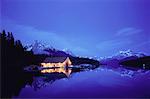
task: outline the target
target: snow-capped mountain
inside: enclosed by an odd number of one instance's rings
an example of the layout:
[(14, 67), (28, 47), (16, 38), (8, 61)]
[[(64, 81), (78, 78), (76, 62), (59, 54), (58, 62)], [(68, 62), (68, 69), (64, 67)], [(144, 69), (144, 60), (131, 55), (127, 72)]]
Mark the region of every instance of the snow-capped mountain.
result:
[(119, 51), (119, 53), (117, 53), (111, 57), (119, 60), (129, 57), (133, 57), (131, 58), (135, 57), (139, 58), (142, 57), (146, 56), (146, 55), (140, 52), (134, 52), (131, 50), (128, 50), (124, 51)]
[(128, 51), (118, 51), (120, 52), (113, 55), (113, 56), (102, 58), (100, 61), (101, 64), (107, 64), (107, 66), (114, 67), (118, 67), (120, 62), (124, 61), (131, 60), (146, 56), (145, 54), (137, 52), (134, 52), (130, 50), (126, 50)]
[(69, 55), (73, 56), (73, 53), (71, 51), (67, 50), (64, 51), (58, 50), (50, 46), (50, 47), (43, 44), (40, 42), (36, 41), (31, 45), (27, 46), (27, 50), (29, 51), (32, 50), (34, 54), (44, 54), (54, 56), (71, 56)]
[(105, 57), (101, 57), (101, 60), (111, 59), (115, 59), (120, 60), (127, 58), (138, 58), (148, 56), (141, 52), (134, 52), (131, 50), (127, 50), (125, 51), (120, 51), (117, 53), (111, 56)]
[(29, 45), (27, 49), (28, 51), (31, 50), (32, 50), (34, 54), (45, 54), (49, 55), (49, 53), (43, 50), (46, 48), (42, 43), (41, 43), (37, 41), (36, 41), (31, 45)]
[(67, 54), (72, 55), (70, 56), (75, 56), (72, 51), (66, 48), (66, 49), (61, 50)]

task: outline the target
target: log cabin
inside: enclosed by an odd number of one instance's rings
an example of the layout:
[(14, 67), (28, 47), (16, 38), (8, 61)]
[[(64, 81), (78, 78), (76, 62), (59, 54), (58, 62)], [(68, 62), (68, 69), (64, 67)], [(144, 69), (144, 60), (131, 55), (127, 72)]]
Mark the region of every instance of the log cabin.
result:
[(70, 59), (68, 58), (70, 57), (47, 57), (41, 64), (41, 66), (45, 68), (52, 67), (68, 67), (72, 65), (72, 63)]

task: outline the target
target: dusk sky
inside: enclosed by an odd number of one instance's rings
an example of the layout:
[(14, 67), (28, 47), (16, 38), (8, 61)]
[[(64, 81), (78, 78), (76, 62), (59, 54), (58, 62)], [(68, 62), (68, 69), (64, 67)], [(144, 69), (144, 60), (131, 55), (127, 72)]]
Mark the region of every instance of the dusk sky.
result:
[(3, 29), (13, 32), (14, 36), (22, 41), (24, 45), (34, 43), (34, 40), (37, 40), (54, 47), (54, 48), (62, 50), (63, 49), (68, 49), (76, 55), (91, 56), (109, 56), (114, 54), (121, 50), (126, 50), (130, 49), (136, 52), (142, 52), (146, 53), (150, 55), (150, 0), (1, 0), (1, 30)]

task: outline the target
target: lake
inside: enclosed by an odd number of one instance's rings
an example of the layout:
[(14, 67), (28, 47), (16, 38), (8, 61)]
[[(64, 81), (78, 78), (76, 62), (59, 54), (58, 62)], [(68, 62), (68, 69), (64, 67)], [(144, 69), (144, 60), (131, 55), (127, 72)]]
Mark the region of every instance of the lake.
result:
[(71, 68), (65, 69), (66, 68), (45, 69), (40, 72), (42, 73), (36, 73), (38, 74), (32, 73), (24, 73), (16, 79), (15, 78), (17, 84), (11, 85), (13, 86), (16, 85), (13, 91), (14, 91), (12, 95), (13, 98), (65, 98), (88, 98), (86, 97), (95, 98), (143, 98), (147, 97), (146, 98), (150, 97), (150, 71), (140, 70), (131, 70), (122, 68), (112, 69), (105, 68), (103, 66), (93, 69), (86, 68), (86, 69), (81, 68), (79, 69)]

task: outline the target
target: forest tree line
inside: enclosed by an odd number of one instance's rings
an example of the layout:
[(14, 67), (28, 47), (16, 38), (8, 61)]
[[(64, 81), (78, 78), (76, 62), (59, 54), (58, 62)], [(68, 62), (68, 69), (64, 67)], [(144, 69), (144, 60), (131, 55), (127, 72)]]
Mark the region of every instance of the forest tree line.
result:
[[(25, 66), (31, 64), (39, 63), (41, 61), (47, 56), (43, 55), (34, 55), (32, 50), (30, 51), (25, 50), (27, 49), (27, 48), (23, 46), (20, 40), (15, 40), (13, 35), (12, 32), (7, 32), (7, 34), (5, 30), (3, 30), (0, 34), (0, 40), (1, 54), (2, 60), (1, 58), (2, 63), (1, 66), (2, 70), (6, 70), (13, 69), (11, 70), (16, 69), (14, 70), (18, 69), (20, 70), (21, 69)], [(38, 60), (39, 59), (41, 60)], [(13, 67), (14, 66), (16, 67)]]

